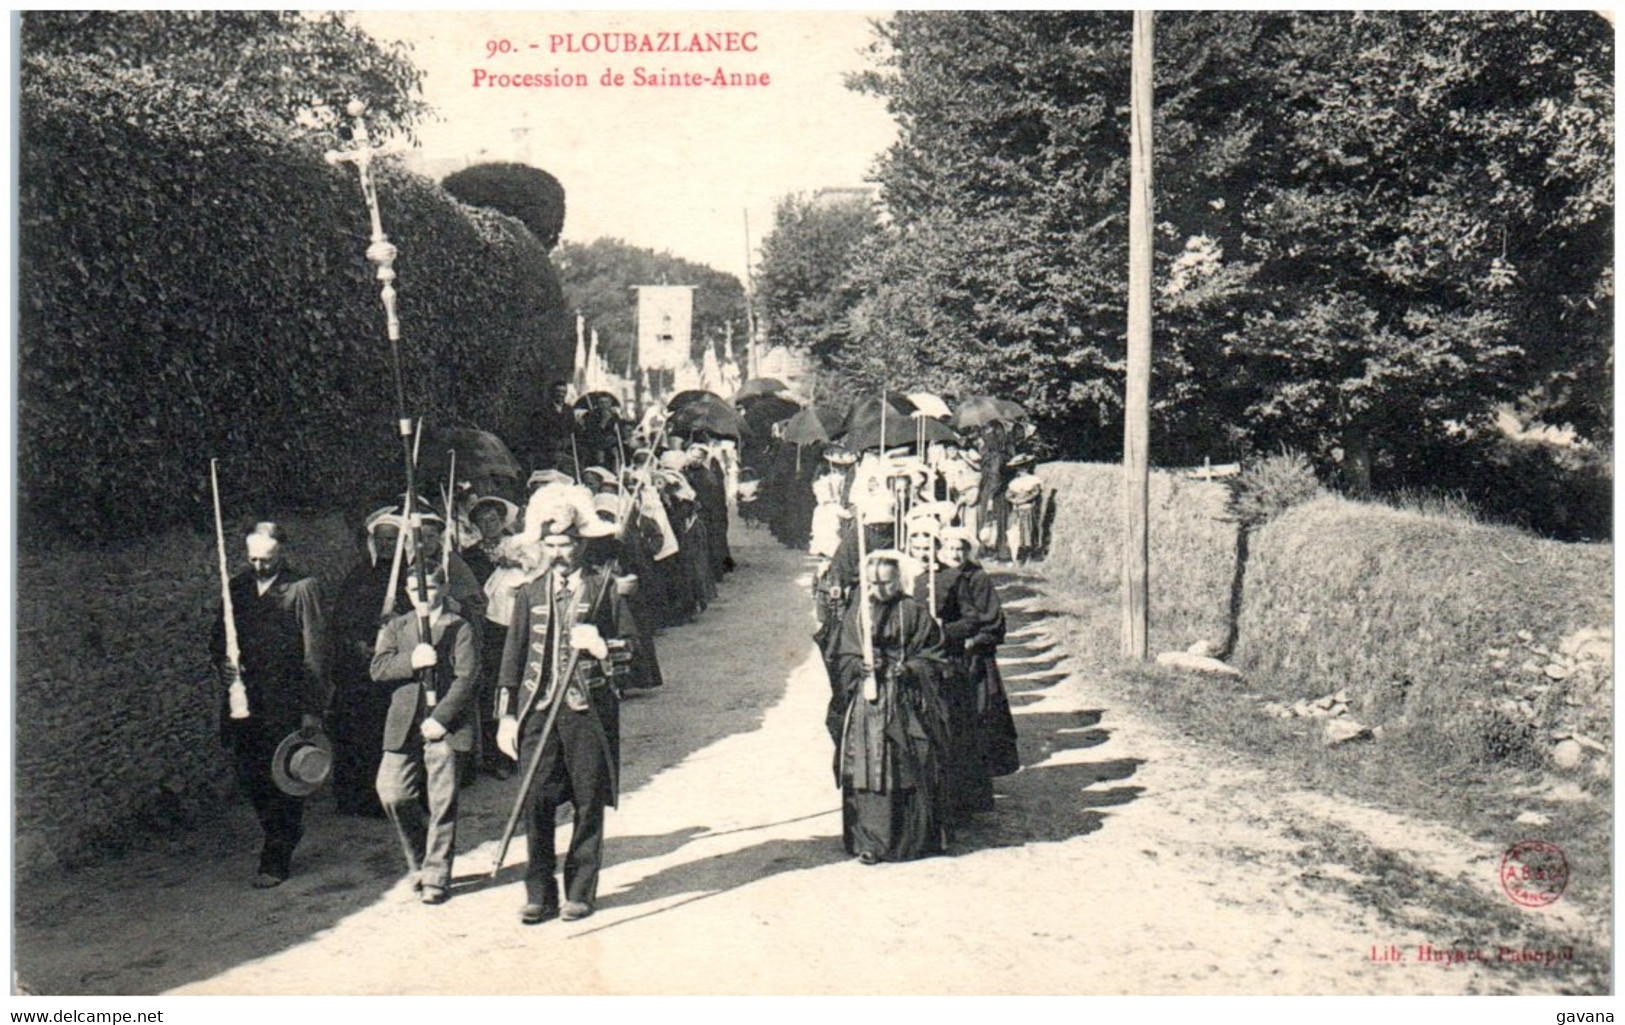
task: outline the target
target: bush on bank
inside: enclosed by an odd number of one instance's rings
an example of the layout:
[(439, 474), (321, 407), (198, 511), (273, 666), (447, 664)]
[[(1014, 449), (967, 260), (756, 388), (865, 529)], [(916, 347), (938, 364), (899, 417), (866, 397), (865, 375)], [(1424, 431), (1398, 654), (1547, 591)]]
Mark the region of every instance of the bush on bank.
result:
[[(1150, 488), (1150, 639), (1152, 651), (1183, 650), (1198, 640), (1210, 643), (1246, 674), (1250, 702), (1311, 700), (1343, 690), (1388, 697), (1394, 715), (1388, 727), (1397, 742), (1444, 766), (1469, 769), (1499, 762), (1536, 765), (1548, 759), (1555, 735), (1572, 731), (1603, 742), (1612, 737), (1612, 665), (1605, 655), (1612, 618), (1612, 545), (1566, 544), (1464, 516), (1403, 510), (1322, 495), (1278, 513), (1238, 546), (1238, 524), (1227, 521), (1224, 486), (1157, 471)], [(1058, 590), (1091, 605), (1116, 610), (1121, 554), (1120, 467), (1057, 463), (1041, 471), (1056, 493), (1055, 535), (1042, 571)], [(1228, 687), (1205, 677), (1177, 677), (1169, 686)], [(1115, 637), (1083, 638), (1084, 646), (1115, 653)]]

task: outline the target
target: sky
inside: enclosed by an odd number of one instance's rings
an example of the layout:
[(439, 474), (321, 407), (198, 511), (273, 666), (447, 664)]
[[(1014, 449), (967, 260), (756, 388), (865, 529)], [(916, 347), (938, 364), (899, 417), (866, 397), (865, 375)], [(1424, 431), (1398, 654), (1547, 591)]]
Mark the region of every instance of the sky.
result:
[[(357, 11), (352, 19), (377, 39), (409, 42), (414, 62), (425, 70), (424, 97), (440, 116), (420, 128), (421, 157), (433, 161), (523, 160), (556, 176), (567, 191), (564, 241), (584, 242), (606, 236), (677, 255), (745, 278), (748, 240), (754, 251), (771, 228), (776, 201), (785, 194), (864, 185), (875, 158), (896, 136), (882, 100), (845, 89), (842, 75), (866, 68), (876, 12), (788, 12), (759, 10), (710, 13), (537, 11), (465, 12)], [(723, 46), (736, 33), (733, 52), (607, 52), (613, 38), (632, 32), (658, 48), (663, 37), (690, 39), (695, 32), (714, 34)], [(767, 85), (670, 87), (637, 84), (639, 76), (688, 73), (713, 76), (719, 68), (726, 74), (767, 76)], [(586, 75), (586, 87), (519, 87), (488, 84), (502, 76)], [(604, 73), (621, 74), (623, 85), (604, 85)]]

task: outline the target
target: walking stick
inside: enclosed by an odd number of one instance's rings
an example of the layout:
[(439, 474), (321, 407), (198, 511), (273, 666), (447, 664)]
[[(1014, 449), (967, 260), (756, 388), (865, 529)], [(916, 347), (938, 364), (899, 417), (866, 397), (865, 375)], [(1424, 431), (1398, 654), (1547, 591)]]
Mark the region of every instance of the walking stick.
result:
[(941, 623), (937, 610), (937, 568), (936, 547), (940, 545), (940, 541), (933, 540), (933, 549), (927, 569), (928, 579), (929, 610), (932, 617), (940, 627)]
[(232, 681), (228, 687), (229, 718), (240, 720), (249, 718), (250, 714), (244, 685), (241, 678), (240, 665), (241, 656), (230, 590), (229, 573), (224, 535), (220, 496), (217, 478), (217, 460), (211, 459), (210, 470), (217, 539), (218, 560), (221, 583), (226, 659), (232, 671)]
[[(553, 730), (559, 710), (565, 699), (565, 693), (572, 679), (581, 655), (580, 649), (574, 649), (563, 673), (554, 682), (554, 694), (532, 758), (524, 771), (514, 805), (503, 830), (491, 875), (493, 879), (499, 874), (518, 821), (524, 810), (544, 753), (547, 740)], [(588, 612), (587, 620), (595, 618), (599, 607), (613, 581), (613, 574), (605, 570), (602, 584)], [(521, 725), (533, 709), (536, 698), (544, 691), (539, 682), (527, 706), (519, 711), (516, 721)], [(556, 602), (551, 594), (553, 585), (550, 581), (550, 615), (557, 616)]]

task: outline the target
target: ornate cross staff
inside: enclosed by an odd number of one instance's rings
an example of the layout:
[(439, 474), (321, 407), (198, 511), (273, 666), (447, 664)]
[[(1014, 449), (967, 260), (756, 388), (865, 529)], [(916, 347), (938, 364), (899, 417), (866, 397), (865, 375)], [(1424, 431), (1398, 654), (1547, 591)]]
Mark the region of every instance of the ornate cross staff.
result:
[[(419, 566), (417, 581), (419, 604), (418, 624), (420, 643), (432, 643), (427, 611), (426, 574), (429, 570), (422, 544), (421, 517), (412, 510), (416, 495), (412, 418), (407, 414), (396, 299), (394, 262), (399, 252), (383, 230), (375, 180), (370, 172), (373, 158), (398, 151), (396, 146), (372, 147), (364, 116), (366, 103), (352, 99), (346, 106), (346, 114), (354, 119), (353, 148), (345, 151), (327, 151), (324, 156), (328, 164), (353, 163), (358, 169), (361, 187), (371, 220), (371, 238), (366, 254), (368, 260), (377, 265), (376, 278), (381, 284), (380, 297), (384, 306), (395, 388), (398, 432), (401, 440), (406, 479), (405, 515)], [(423, 685), (427, 703), (432, 708), (436, 702), (432, 671), (419, 670), (419, 682)]]

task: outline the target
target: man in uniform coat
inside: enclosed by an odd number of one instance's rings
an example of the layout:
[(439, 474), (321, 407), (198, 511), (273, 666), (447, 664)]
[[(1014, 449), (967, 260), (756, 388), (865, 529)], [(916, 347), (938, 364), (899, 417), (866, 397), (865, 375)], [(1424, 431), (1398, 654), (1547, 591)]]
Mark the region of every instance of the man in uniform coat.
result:
[[(296, 730), (319, 731), (330, 699), (327, 625), (318, 581), (291, 568), (285, 559), (285, 534), (276, 523), (256, 523), (244, 538), (249, 566), (228, 583), (240, 656), (237, 668), (227, 662), (223, 614), (216, 616), (211, 648), (220, 671), (222, 740), (232, 758), (238, 782), (253, 804), (264, 838), (253, 886), (262, 890), (277, 886), (289, 876), (291, 856), (302, 835), (303, 798), (282, 792), (272, 778), (273, 757), (280, 742)], [(240, 682), (246, 695), (246, 716), (232, 718), (228, 696), (233, 685)]]
[[(400, 839), (415, 886), (424, 904), (438, 904), (447, 900), (454, 856), (458, 792), (457, 755), (473, 750), (479, 657), (476, 633), (469, 622), (444, 607), (445, 575), (437, 566), (420, 582), (415, 569), (408, 579), (415, 610), (391, 619), (379, 632), (371, 665), (372, 679), (391, 688), (391, 699), (383, 733), (383, 757), (376, 778), (377, 794)], [(422, 638), (420, 617), (429, 620), (429, 639)]]
[[(533, 495), (526, 512), (527, 532), (537, 535), (548, 570), (518, 591), (502, 659), (499, 683), (499, 747), (527, 771), (541, 750), (525, 813), (528, 857), (521, 921), (532, 925), (556, 916), (575, 921), (592, 913), (601, 864), (605, 809), (617, 802), (619, 687), (636, 649), (637, 627), (626, 599), (607, 570), (583, 566), (582, 539), (612, 532), (613, 526), (602, 521), (567, 486), (551, 486)], [(565, 801), (573, 805), (574, 833), (563, 866), (564, 902), (555, 879), (555, 813)], [(550, 733), (543, 730), (553, 704), (561, 702)]]

